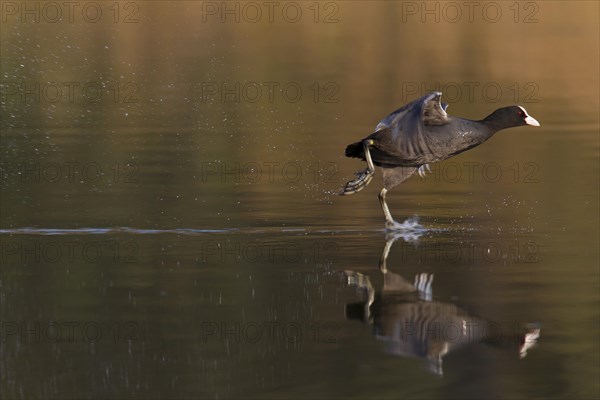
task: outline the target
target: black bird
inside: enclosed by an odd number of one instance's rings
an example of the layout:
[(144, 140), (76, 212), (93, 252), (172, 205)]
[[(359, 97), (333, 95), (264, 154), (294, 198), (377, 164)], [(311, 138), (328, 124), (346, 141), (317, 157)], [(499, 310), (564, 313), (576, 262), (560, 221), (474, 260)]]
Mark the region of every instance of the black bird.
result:
[(434, 299), (432, 286), (434, 277), (433, 273), (418, 273), (412, 283), (399, 274), (387, 269), (387, 259), (394, 242), (401, 237), (396, 231), (391, 236), (386, 235), (386, 243), (379, 262), (379, 269), (384, 277), (382, 286), (380, 277), (375, 280), (378, 284), (374, 286), (369, 276), (352, 270), (346, 270), (343, 274), (347, 284), (363, 291), (365, 298), (360, 303), (350, 303), (346, 305), (346, 318), (351, 319), (358, 319), (372, 326), (376, 338), (385, 344), (385, 351), (394, 355), (421, 359), (426, 361), (430, 371), (438, 375), (443, 375), (442, 360), (446, 354), (464, 346), (480, 342), (517, 353), (523, 359), (532, 347), (536, 345), (540, 335), (540, 325), (535, 323), (519, 324), (518, 336), (498, 335), (501, 330), (500, 325), (492, 321), (476, 316), (452, 303)]
[(392, 112), (377, 125), (374, 133), (360, 141), (347, 146), (344, 154), (348, 157), (359, 158), (367, 162), (367, 168), (356, 173), (357, 179), (347, 182), (340, 192), (341, 196), (355, 193), (366, 187), (372, 179), (376, 166), (381, 167), (383, 174), (383, 188), (379, 194), (380, 203), (386, 219), (386, 226), (391, 229), (402, 227), (394, 221), (386, 203), (386, 192), (406, 180), (416, 171), (422, 176), (430, 164), (444, 160), (481, 144), (500, 130), (525, 125), (540, 126), (539, 122), (529, 115), (522, 106), (511, 106), (498, 109), (482, 120), (476, 121), (449, 116), (446, 111), (448, 105), (441, 102), (442, 92), (432, 92)]

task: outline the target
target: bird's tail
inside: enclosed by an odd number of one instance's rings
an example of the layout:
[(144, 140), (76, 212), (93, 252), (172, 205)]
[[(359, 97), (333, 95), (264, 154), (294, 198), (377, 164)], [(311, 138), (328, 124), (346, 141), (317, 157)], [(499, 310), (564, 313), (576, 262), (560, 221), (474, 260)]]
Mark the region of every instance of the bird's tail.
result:
[(345, 156), (347, 157), (356, 158), (360, 158), (364, 159), (363, 141), (359, 141), (351, 144), (346, 147), (345, 152)]

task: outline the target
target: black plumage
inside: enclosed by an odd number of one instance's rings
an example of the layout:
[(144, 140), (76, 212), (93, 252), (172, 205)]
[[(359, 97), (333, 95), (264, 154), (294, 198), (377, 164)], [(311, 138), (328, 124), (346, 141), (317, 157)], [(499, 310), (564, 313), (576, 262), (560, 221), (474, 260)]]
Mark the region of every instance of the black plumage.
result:
[(393, 220), (385, 202), (385, 195), (388, 190), (406, 180), (418, 169), (421, 174), (427, 165), (444, 160), (479, 145), (487, 140), (500, 130), (525, 125), (539, 126), (538, 122), (527, 114), (524, 108), (519, 106), (511, 106), (498, 109), (482, 120), (476, 121), (449, 116), (446, 112), (447, 104), (441, 102), (442, 92), (432, 92), (396, 110), (383, 119), (376, 127), (374, 132), (362, 140), (348, 145), (345, 151), (347, 157), (359, 158), (367, 161), (368, 169), (357, 173), (358, 178), (347, 183), (340, 193), (344, 195), (351, 194), (361, 190), (371, 181), (375, 166), (381, 167), (383, 172), (384, 186), (379, 197), (389, 227), (398, 226)]

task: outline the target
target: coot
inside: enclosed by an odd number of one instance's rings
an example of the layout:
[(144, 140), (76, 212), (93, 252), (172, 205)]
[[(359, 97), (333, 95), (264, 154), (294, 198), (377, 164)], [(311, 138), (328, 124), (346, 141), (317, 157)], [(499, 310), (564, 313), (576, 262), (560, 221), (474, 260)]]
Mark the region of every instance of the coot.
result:
[(438, 162), (459, 154), (484, 142), (500, 130), (525, 125), (540, 126), (539, 122), (529, 115), (522, 106), (511, 106), (498, 109), (482, 120), (476, 121), (449, 116), (446, 112), (447, 104), (441, 102), (442, 92), (432, 92), (394, 111), (379, 123), (372, 134), (360, 141), (348, 145), (345, 151), (347, 157), (359, 158), (367, 162), (367, 169), (356, 173), (357, 179), (347, 182), (340, 192), (341, 196), (355, 193), (366, 187), (372, 179), (376, 166), (381, 167), (383, 174), (383, 188), (379, 194), (380, 203), (386, 219), (386, 226), (391, 229), (402, 227), (392, 217), (386, 202), (386, 192), (406, 180), (416, 171), (421, 175), (425, 175), (425, 168), (429, 168), (428, 164)]

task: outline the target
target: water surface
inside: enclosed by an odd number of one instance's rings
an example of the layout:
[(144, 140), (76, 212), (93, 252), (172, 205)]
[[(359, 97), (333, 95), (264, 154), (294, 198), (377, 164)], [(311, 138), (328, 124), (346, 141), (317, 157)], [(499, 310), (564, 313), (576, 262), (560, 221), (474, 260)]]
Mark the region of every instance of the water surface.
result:
[[(405, 2), (333, 2), (320, 5), (316, 15), (313, 3), (280, 3), (303, 10), (297, 23), (279, 14), (252, 22), (251, 9), (238, 2), (240, 23), (221, 17), (220, 2), (119, 2), (119, 15), (104, 2), (100, 21), (90, 22), (90, 16), (50, 22), (51, 14), (40, 14), (39, 24), (9, 10), (2, 24), (1, 197), (1, 398), (248, 398), (317, 397), (350, 398), (590, 398), (599, 396), (598, 144), (598, 5), (592, 2), (529, 2), (516, 11), (511, 3), (497, 2), (502, 14), (495, 23), (477, 13), (454, 21), (449, 8), (436, 19)], [(425, 179), (415, 176), (387, 195), (392, 212), (400, 222), (416, 216), (423, 230), (393, 237), (386, 234), (377, 199), (380, 175), (361, 193), (345, 198), (334, 194), (364, 164), (343, 157), (344, 146), (367, 135), (388, 112), (429, 90), (443, 90), (451, 114), (479, 120), (500, 106), (519, 103), (543, 125), (539, 129), (524, 127), (501, 132), (484, 145), (433, 167)], [(476, 322), (487, 330), (463, 344), (447, 338), (463, 321)], [(541, 334), (526, 354), (519, 354), (520, 339), (534, 326)], [(407, 289), (417, 276), (432, 277), (431, 287), (416, 294)], [(387, 242), (390, 246), (384, 276), (380, 262)], [(408, 329), (428, 327), (427, 340)]]

